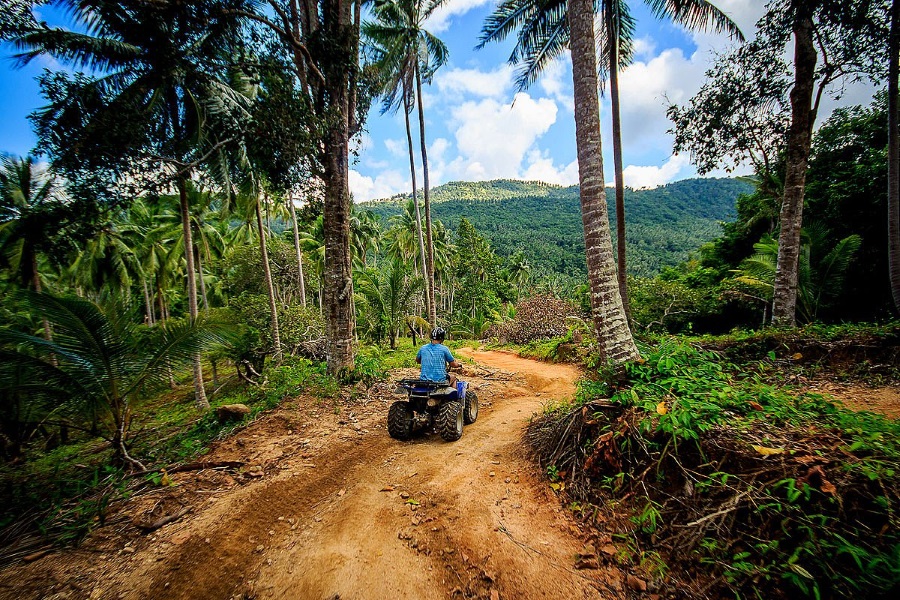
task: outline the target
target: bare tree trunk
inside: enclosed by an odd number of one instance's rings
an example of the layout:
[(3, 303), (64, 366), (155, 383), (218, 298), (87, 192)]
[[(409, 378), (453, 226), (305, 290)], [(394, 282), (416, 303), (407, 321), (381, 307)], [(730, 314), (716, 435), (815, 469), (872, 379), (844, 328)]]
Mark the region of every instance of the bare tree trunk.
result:
[[(189, 205), (185, 179), (179, 176), (177, 183), (179, 193), (184, 242), (189, 308), (189, 314), (192, 322), (196, 322), (198, 318), (198, 309), (193, 252), (193, 247)], [(193, 375), (195, 395), (195, 404), (202, 409), (209, 409), (210, 405), (205, 392), (200, 355), (196, 354), (193, 358)]]
[(618, 80), (619, 19), (613, 12), (617, 8), (617, 3), (605, 2), (606, 28), (608, 37), (609, 57), (610, 96), (611, 106), (615, 187), (616, 232), (617, 238), (617, 277), (620, 295), (627, 320), (631, 322), (630, 304), (627, 288), (625, 209), (621, 125)]
[(142, 276), (141, 280), (143, 289), (143, 293), (145, 302), (148, 325), (151, 326), (155, 325), (155, 315), (152, 300), (150, 296), (148, 284), (146, 278)]
[(282, 352), (277, 307), (267, 248), (266, 236), (263, 230), (263, 223), (262, 214), (260, 208), (259, 198), (258, 197), (255, 206), (257, 224), (259, 231), (261, 255), (271, 315), (271, 320), (272, 334), (274, 349), (274, 358), (276, 362), (281, 361), (282, 356)]
[(420, 139), (420, 148), (423, 170), (423, 190), (425, 219), (426, 271), (425, 287), (428, 300), (428, 318), (431, 325), (435, 327), (437, 323), (435, 299), (435, 287), (434, 254), (430, 199), (430, 184), (426, 140), (423, 100), (421, 77), (418, 61), (415, 66), (415, 71)]
[(604, 184), (599, 113), (598, 82), (593, 19), (593, 3), (589, 0), (570, 0), (568, 14), (573, 72), (576, 136), (579, 170), (580, 192), (592, 313), (602, 354), (607, 362), (617, 365), (639, 357), (622, 305), (615, 269)]
[(209, 315), (209, 306), (206, 289), (201, 258), (201, 252), (199, 246), (196, 249), (196, 264), (199, 283), (200, 284), (201, 296), (205, 315)]
[(900, 2), (894, 0), (892, 4), (889, 46), (888, 91), (888, 213), (889, 265), (890, 283), (895, 309), (900, 313), (900, 124), (900, 105), (898, 76), (900, 76)]
[[(38, 267), (37, 256), (35, 252), (30, 252), (31, 272), (32, 284), (35, 292), (39, 294), (42, 293), (42, 289)], [(52, 341), (52, 328), (47, 318), (43, 317), (42, 321), (43, 327), (43, 335), (46, 341)], [(51, 355), (51, 361), (55, 366), (56, 362), (56, 358), (55, 355)]]
[(806, 177), (811, 144), (811, 133), (815, 118), (812, 102), (817, 54), (814, 44), (812, 18), (807, 14), (797, 15), (794, 27), (795, 49), (794, 59), (795, 77), (794, 86), (790, 94), (791, 118), (786, 151), (786, 171), (783, 201), (780, 214), (780, 229), (778, 253), (774, 285), (773, 324), (781, 326), (794, 326), (796, 322), (796, 310), (799, 270), (800, 236)]
[(417, 199), (416, 179), (412, 136), (409, 115), (411, 108), (409, 105), (409, 97), (405, 89), (402, 92), (404, 96), (403, 101), (403, 105), (409, 154), (410, 168), (412, 184), (412, 200), (415, 208), (416, 228), (420, 254), (420, 262), (424, 286), (424, 295), (426, 310), (431, 315), (431, 308), (429, 303), (428, 280), (428, 273), (421, 215)]
[(305, 307), (307, 303), (306, 298), (306, 293), (303, 269), (303, 257), (300, 245), (299, 232), (299, 224), (298, 226), (296, 211), (292, 197), (288, 197), (289, 208), (293, 226), (294, 243), (297, 256), (300, 287), (301, 303)]

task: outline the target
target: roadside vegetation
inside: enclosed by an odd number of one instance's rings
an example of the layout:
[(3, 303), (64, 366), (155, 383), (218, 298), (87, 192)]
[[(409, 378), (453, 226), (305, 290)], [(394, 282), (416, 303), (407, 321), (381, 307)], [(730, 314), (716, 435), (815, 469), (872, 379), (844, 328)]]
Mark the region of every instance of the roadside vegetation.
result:
[[(12, 43), (20, 65), (39, 58), (60, 66), (39, 78), (46, 104), (31, 117), (39, 140), (35, 157), (2, 156), (0, 181), (0, 566), (84, 539), (141, 488), (169, 485), (168, 473), (194, 468), (213, 443), (296, 396), (311, 397), (336, 413), (393, 369), (414, 367), (415, 351), (435, 325), (447, 330), (454, 346), (471, 340), (540, 359), (580, 363), (587, 374), (575, 399), (555, 403), (532, 424), (526, 439), (553, 488), (570, 509), (594, 527), (594, 559), (627, 565), (661, 593), (694, 598), (894, 597), (900, 586), (900, 430), (895, 419), (847, 409), (805, 385), (813, 378), (898, 388), (900, 289), (900, 146), (897, 130), (898, 2), (770, 2), (750, 41), (723, 56), (694, 100), (670, 109), (677, 146), (705, 172), (749, 161), (755, 174), (738, 180), (680, 182), (642, 195), (644, 213), (610, 221), (603, 178), (597, 74), (614, 79), (631, 58), (633, 22), (628, 2), (502, 2), (484, 26), (482, 44), (515, 35), (521, 88), (535, 82), (550, 59), (567, 51), (572, 60), (581, 184), (576, 190), (503, 181), (430, 188), (426, 166), (424, 189), (368, 209), (351, 203), (348, 152), (371, 106), (404, 111), (412, 180), (416, 173), (411, 112), (418, 112), (420, 161), (428, 163), (422, 88), (447, 61), (446, 48), (424, 28), (441, 1), (383, 0), (370, 7), (331, 0), (58, 1), (76, 30), (50, 28), (35, 12), (47, 2), (16, 1), (0, 18), (0, 41)], [(843, 107), (815, 128), (819, 101), (840, 75), (867, 78), (882, 88), (887, 71), (892, 81), (866, 105)], [(708, 2), (649, 2), (655, 13), (683, 26), (741, 35), (724, 13)], [(782, 59), (791, 42), (799, 53), (793, 65)], [(617, 165), (618, 208), (625, 198)]]

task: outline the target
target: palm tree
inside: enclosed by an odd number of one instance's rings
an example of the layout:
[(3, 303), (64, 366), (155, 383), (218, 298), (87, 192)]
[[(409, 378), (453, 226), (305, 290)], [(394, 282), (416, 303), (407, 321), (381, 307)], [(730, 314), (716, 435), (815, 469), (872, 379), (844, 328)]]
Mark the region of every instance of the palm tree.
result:
[[(31, 156), (21, 160), (7, 155), (0, 162), (0, 265), (8, 266), (22, 287), (29, 287), (38, 293), (42, 291), (41, 274), (39, 268), (39, 256), (51, 251), (59, 235), (61, 223), (65, 218), (66, 207), (61, 187), (56, 179), (47, 169), (38, 167)], [(44, 320), (44, 335), (47, 340), (51, 339), (50, 323)]]
[(415, 103), (418, 107), (420, 150), (423, 168), (424, 188), (425, 235), (421, 242), (423, 271), (425, 282), (426, 304), (431, 324), (436, 322), (433, 239), (430, 206), (430, 187), (421, 81), (429, 82), (437, 69), (446, 64), (448, 57), (447, 47), (442, 41), (424, 29), (424, 22), (445, 0), (383, 0), (376, 3), (375, 14), (378, 21), (363, 23), (363, 33), (371, 42), (377, 68), (382, 74), (385, 99), (382, 113), (398, 109), (401, 104), (404, 108), (412, 185), (412, 195), (416, 208), (418, 223), (421, 231), (421, 217), (418, 210), (415, 165), (409, 115)]
[[(833, 237), (822, 227), (815, 223), (809, 223), (802, 233), (803, 241), (799, 257), (798, 280), (798, 314), (806, 323), (815, 321), (820, 311), (841, 292), (850, 266), (862, 242), (860, 236), (853, 234), (842, 239), (836, 244), (832, 244)], [(766, 313), (774, 295), (774, 285), (777, 266), (778, 242), (766, 234), (754, 247), (755, 254), (742, 262), (738, 269), (734, 270), (735, 280), (755, 291), (755, 295), (766, 303)]]
[(900, 1), (894, 0), (891, 4), (891, 11), (889, 43), (888, 90), (888, 202), (889, 272), (892, 295), (896, 310), (900, 313), (900, 84), (898, 80), (900, 76)]
[[(233, 138), (217, 136), (216, 129), (228, 114), (246, 114), (247, 99), (221, 79), (220, 59), (240, 29), (234, 12), (245, 7), (244, 0), (194, 3), (92, 0), (61, 0), (85, 32), (53, 29), (43, 25), (26, 33), (14, 41), (24, 52), (17, 57), (22, 65), (44, 53), (78, 68), (89, 68), (101, 76), (77, 78), (37, 116), (42, 135), (54, 141), (54, 159), (67, 166), (106, 164), (111, 171), (129, 171), (135, 160), (145, 168), (162, 166), (178, 192), (183, 231), (190, 319), (198, 319), (198, 309), (188, 184), (194, 170), (202, 164), (218, 161)], [(199, 355), (194, 360), (195, 402), (200, 408), (208, 408)], [(64, 138), (68, 135), (81, 136), (78, 143)]]
[(387, 264), (383, 263), (380, 271), (371, 268), (358, 271), (359, 293), (371, 311), (370, 324), (374, 325), (373, 332), (377, 336), (387, 334), (391, 349), (396, 348), (397, 337), (408, 314), (412, 299), (423, 283), (420, 278), (413, 276), (403, 260), (393, 258)]
[(153, 335), (140, 337), (130, 311), (120, 304), (103, 309), (84, 299), (57, 297), (47, 294), (23, 294), (23, 300), (30, 310), (52, 322), (55, 328), (55, 337), (53, 341), (11, 330), (0, 331), (0, 389), (9, 392), (27, 392), (31, 397), (49, 399), (75, 411), (104, 413), (107, 433), (117, 460), (143, 470), (143, 465), (128, 454), (128, 433), (131, 422), (133, 402), (156, 384), (163, 384), (169, 370), (188, 362), (201, 350), (219, 338), (194, 320), (178, 326), (158, 328)]
[[(571, 17), (568, 13), (566, 0), (552, 0), (548, 3), (539, 3), (534, 0), (507, 0), (499, 5), (495, 11), (485, 22), (479, 47), (483, 47), (487, 42), (503, 39), (519, 27), (518, 42), (508, 62), (520, 66), (517, 82), (521, 91), (533, 83), (548, 64), (562, 53), (569, 44), (571, 36), (569, 28)], [(597, 6), (603, 13), (603, 35), (601, 45), (601, 73), (605, 72), (609, 75), (616, 199), (617, 253), (617, 278), (621, 299), (626, 316), (630, 313), (627, 290), (627, 268), (625, 234), (624, 184), (621, 149), (621, 129), (618, 82), (618, 69), (630, 62), (633, 50), (634, 20), (630, 14), (628, 2), (623, 0), (603, 0)], [(699, 30), (712, 29), (742, 39), (742, 34), (734, 23), (722, 12), (706, 0), (645, 0), (657, 18), (671, 20), (690, 29)]]
[(508, 0), (502, 7), (518, 2), (518, 9), (509, 17), (499, 16), (500, 8), (487, 20), (481, 43), (506, 37), (516, 27), (521, 26), (518, 44), (511, 57), (511, 62), (524, 62), (527, 68), (520, 75), (520, 82), (525, 83), (535, 80), (542, 67), (563, 51), (566, 41), (571, 49), (575, 103), (576, 144), (579, 168), (580, 193), (592, 311), (601, 351), (605, 360), (612, 364), (619, 364), (639, 357), (627, 320), (618, 288), (605, 195), (599, 120), (598, 74), (595, 44), (593, 3), (589, 0), (571, 0), (568, 4), (556, 3), (546, 9), (533, 5), (523, 6), (522, 0)]

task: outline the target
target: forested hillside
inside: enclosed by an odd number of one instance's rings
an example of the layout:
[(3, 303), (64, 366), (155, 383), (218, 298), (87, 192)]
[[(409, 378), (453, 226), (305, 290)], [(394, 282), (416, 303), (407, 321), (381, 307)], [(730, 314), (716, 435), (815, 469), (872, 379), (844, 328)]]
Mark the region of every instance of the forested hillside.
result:
[[(577, 186), (565, 187), (537, 182), (498, 180), (486, 182), (452, 182), (432, 189), (433, 215), (451, 230), (455, 230), (461, 217), (465, 217), (490, 240), (500, 256), (508, 256), (521, 249), (537, 274), (562, 274), (581, 277), (586, 271), (583, 237)], [(626, 190), (626, 237), (629, 247), (629, 274), (652, 277), (663, 267), (677, 265), (700, 246), (721, 234), (720, 222), (734, 218), (736, 197), (752, 190), (751, 186), (735, 179), (690, 179), (647, 190)], [(408, 195), (367, 203), (362, 206), (385, 219), (400, 213), (402, 204), (410, 199)], [(611, 208), (611, 221), (615, 228), (615, 217)]]

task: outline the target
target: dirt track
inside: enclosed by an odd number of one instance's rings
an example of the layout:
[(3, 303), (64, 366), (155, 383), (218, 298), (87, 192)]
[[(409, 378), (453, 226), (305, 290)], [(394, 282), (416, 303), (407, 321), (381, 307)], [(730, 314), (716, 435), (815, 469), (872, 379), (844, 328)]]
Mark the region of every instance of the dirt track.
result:
[[(23, 598), (143, 598), (425, 599), (470, 598), (502, 599), (622, 597), (623, 574), (612, 568), (573, 568), (584, 546), (576, 524), (538, 474), (521, 447), (521, 435), (529, 418), (547, 401), (570, 396), (579, 373), (573, 366), (543, 364), (502, 353), (463, 351), (481, 366), (466, 376), (483, 401), (478, 422), (466, 427), (462, 440), (447, 444), (436, 435), (423, 435), (403, 444), (388, 437), (384, 423), (389, 397), (378, 397), (341, 410), (309, 399), (292, 401), (216, 447), (205, 460), (242, 462), (247, 466), (236, 472), (211, 469), (173, 475), (174, 485), (140, 496), (120, 509), (121, 515), (76, 551), (55, 554), (0, 572), (0, 597)], [(186, 516), (149, 534), (140, 534), (133, 521), (175, 513), (181, 506), (193, 508)]]

